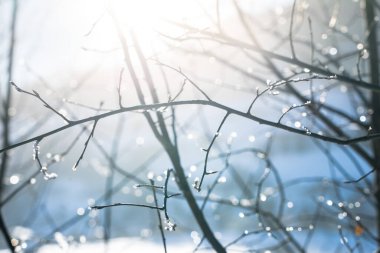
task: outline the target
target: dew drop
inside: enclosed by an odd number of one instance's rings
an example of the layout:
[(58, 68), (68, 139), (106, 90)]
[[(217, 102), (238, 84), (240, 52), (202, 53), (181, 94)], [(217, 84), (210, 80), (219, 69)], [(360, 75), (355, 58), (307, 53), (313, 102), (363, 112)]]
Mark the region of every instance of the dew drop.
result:
[(225, 183), (227, 180), (225, 176), (223, 176), (218, 179), (218, 183)]
[(260, 199), (263, 203), (264, 202), (267, 200), (267, 196), (264, 194), (260, 194)]
[(17, 175), (12, 175), (9, 179), (10, 184), (15, 185), (19, 183), (20, 179), (21, 178)]
[(170, 231), (175, 231), (176, 227), (176, 224), (172, 221), (170, 219), (166, 219), (165, 222), (166, 225), (164, 229)]
[(80, 216), (84, 215), (85, 211), (85, 209), (83, 208), (78, 208), (76, 213), (78, 213), (76, 214)]
[(138, 146), (142, 146), (145, 142), (145, 139), (142, 137), (137, 137), (136, 139), (136, 143)]
[(254, 142), (256, 140), (255, 136), (251, 135), (248, 137), (249, 142)]
[(329, 50), (329, 54), (333, 56), (337, 54), (338, 51), (337, 48), (333, 47), (332, 46)]

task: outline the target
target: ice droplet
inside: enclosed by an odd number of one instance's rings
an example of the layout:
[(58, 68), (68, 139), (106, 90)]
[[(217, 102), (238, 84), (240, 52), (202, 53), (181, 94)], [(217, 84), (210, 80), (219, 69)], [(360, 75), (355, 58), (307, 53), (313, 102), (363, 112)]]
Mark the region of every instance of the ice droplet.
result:
[(218, 183), (225, 183), (227, 181), (226, 177), (223, 176), (218, 179)]
[(270, 91), (270, 94), (273, 95), (279, 95), (280, 93), (280, 92), (276, 90), (274, 90)]
[(194, 180), (193, 185), (192, 183), (193, 188), (197, 190), (198, 191), (200, 191), (200, 185), (199, 184), (200, 182), (198, 177), (197, 176)]
[(55, 173), (50, 173), (46, 171), (44, 174), (44, 179), (46, 180), (50, 180), (55, 179), (59, 176)]
[(176, 228), (176, 224), (172, 221), (170, 219), (166, 219), (165, 221), (166, 227), (165, 225), (165, 230), (171, 231), (175, 231)]

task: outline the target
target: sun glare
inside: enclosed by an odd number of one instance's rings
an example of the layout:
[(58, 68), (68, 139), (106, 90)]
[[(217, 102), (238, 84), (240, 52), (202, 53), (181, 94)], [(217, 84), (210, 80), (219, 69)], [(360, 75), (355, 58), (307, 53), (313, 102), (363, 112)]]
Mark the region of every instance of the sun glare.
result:
[(127, 34), (132, 31), (138, 36), (143, 46), (147, 47), (147, 44), (154, 45), (156, 50), (163, 46), (158, 39), (161, 33), (170, 34), (174, 31), (174, 25), (169, 25), (168, 21), (173, 21), (181, 23), (196, 18), (200, 11), (199, 5), (192, 1), (186, 1), (164, 0), (159, 1), (155, 0), (111, 0), (103, 2), (97, 1), (85, 4), (86, 13), (82, 13), (81, 19), (77, 20), (79, 26), (83, 30), (84, 38), (83, 45), (85, 49), (112, 50), (118, 43), (115, 20), (122, 31)]

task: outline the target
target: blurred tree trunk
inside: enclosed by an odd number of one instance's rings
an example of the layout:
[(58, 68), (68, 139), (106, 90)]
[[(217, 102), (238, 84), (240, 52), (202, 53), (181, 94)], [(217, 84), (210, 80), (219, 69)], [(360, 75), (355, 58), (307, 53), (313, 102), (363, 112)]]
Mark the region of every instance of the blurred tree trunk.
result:
[[(17, 18), (18, 8), (18, 0), (13, 0), (11, 8), (12, 8), (12, 13), (11, 18), (10, 29), (9, 34), (10, 32), (8, 55), (7, 71), (6, 76), (7, 74), (6, 82), (4, 86), (5, 93), (2, 102), (3, 109), (2, 122), (3, 131), (2, 134), (2, 146), (5, 147), (10, 144), (9, 136), (10, 138), (10, 121), (9, 110), (11, 106), (12, 89), (9, 84), (12, 79), (13, 73), (14, 58), (15, 40), (15, 35)], [(12, 246), (11, 236), (8, 230), (3, 214), (3, 210), (1, 207), (0, 212), (0, 229), (3, 235), (9, 249), (13, 252), (15, 252), (15, 248), (13, 244)], [(0, 178), (0, 198), (1, 200), (4, 192), (4, 179), (6, 174), (6, 170), (8, 165), (8, 152), (3, 152), (1, 157)]]
[[(375, 85), (379, 85), (379, 64), (377, 42), (377, 22), (375, 12), (375, 8), (374, 0), (366, 0), (366, 6), (365, 10), (366, 12), (367, 34), (367, 44), (369, 52), (370, 64), (370, 81)], [(374, 167), (375, 171), (375, 192), (377, 203), (377, 209), (378, 216), (377, 220), (378, 234), (378, 239), (380, 236), (380, 193), (379, 189), (380, 183), (380, 140), (373, 140)], [(372, 106), (373, 112), (372, 123), (373, 131), (379, 134), (380, 130), (380, 94), (377, 92), (372, 92)]]

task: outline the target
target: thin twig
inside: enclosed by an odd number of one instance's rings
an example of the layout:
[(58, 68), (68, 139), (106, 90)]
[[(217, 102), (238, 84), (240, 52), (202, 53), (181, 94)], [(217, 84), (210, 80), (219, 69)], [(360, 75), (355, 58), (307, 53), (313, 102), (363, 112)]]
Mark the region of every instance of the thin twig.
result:
[(289, 34), (289, 38), (291, 50), (292, 55), (293, 59), (297, 59), (295, 52), (294, 46), (293, 35), (293, 29), (294, 19), (296, 4), (296, 0), (294, 0), (291, 13), (290, 25)]
[(76, 162), (72, 168), (73, 171), (76, 171), (78, 166), (80, 162), (83, 158), (85, 152), (88, 146), (90, 139), (94, 136), (94, 132), (97, 124), (98, 122), (98, 120), (99, 119), (95, 120), (90, 134), (89, 135), (85, 143), (84, 142), (84, 147), (81, 154)]
[(208, 157), (211, 149), (216, 139), (220, 134), (220, 131), (223, 125), (230, 114), (231, 113), (227, 112), (220, 123), (216, 132), (213, 137), (213, 138), (210, 143), (208, 148), (202, 150), (206, 152), (206, 153), (204, 165), (203, 170), (201, 177), (199, 181), (196, 179), (194, 182), (193, 187), (199, 192), (201, 191), (201, 187), (205, 176), (208, 174), (207, 169)]
[(10, 85), (11, 85), (15, 87), (15, 88), (18, 92), (27, 94), (37, 98), (38, 99), (42, 102), (44, 106), (52, 111), (63, 119), (69, 124), (72, 122), (64, 116), (64, 115), (57, 111), (51, 106), (41, 97), (37, 91), (33, 90), (33, 92), (29, 92), (22, 89), (13, 82), (11, 80)]
[[(166, 240), (163, 228), (161, 214), (159, 209), (157, 209), (157, 214), (159, 225), (159, 229), (161, 236), (165, 253), (167, 252), (166, 241)], [(158, 208), (158, 203), (156, 193), (156, 188), (152, 179), (150, 179), (151, 186), (153, 194), (154, 199), (155, 207)]]

